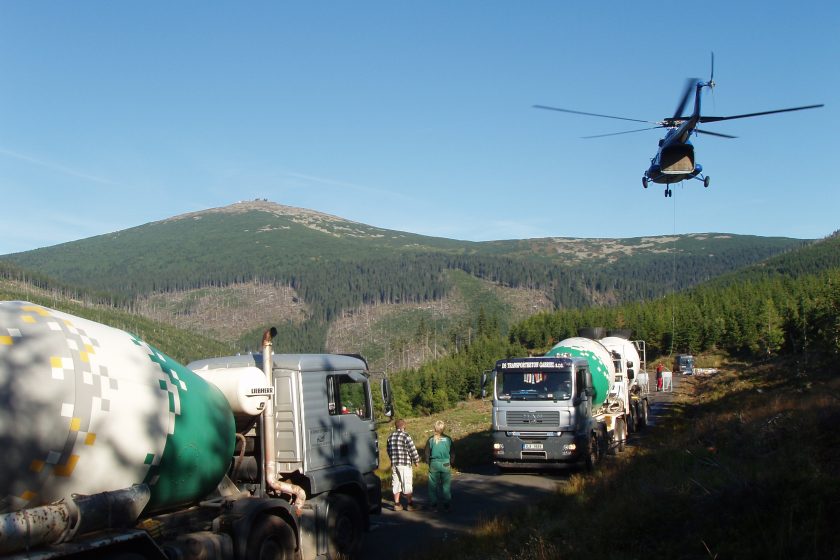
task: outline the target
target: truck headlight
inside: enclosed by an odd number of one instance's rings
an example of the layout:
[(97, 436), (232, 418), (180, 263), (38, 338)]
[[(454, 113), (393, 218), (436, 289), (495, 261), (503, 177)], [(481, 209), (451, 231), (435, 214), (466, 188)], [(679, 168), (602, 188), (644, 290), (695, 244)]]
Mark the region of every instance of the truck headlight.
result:
[(504, 444), (502, 443), (494, 443), (493, 445), (493, 449), (494, 453), (499, 454), (504, 452)]

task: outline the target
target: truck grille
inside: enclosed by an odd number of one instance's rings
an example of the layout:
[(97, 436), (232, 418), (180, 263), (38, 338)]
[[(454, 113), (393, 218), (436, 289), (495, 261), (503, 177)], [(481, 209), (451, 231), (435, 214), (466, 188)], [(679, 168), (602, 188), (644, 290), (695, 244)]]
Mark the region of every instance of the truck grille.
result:
[(508, 427), (519, 427), (531, 429), (555, 428), (560, 426), (560, 416), (559, 411), (542, 411), (538, 412), (526, 411), (509, 411), (506, 412), (506, 423)]

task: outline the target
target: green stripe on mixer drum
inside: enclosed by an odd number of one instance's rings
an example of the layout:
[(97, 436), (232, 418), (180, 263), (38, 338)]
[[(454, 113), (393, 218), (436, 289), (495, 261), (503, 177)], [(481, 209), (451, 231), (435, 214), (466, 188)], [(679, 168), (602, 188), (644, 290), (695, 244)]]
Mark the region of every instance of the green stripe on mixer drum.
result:
[(584, 358), (588, 361), (591, 371), (592, 381), (595, 392), (592, 402), (594, 406), (599, 406), (605, 401), (609, 388), (609, 373), (607, 367), (597, 355), (591, 351), (576, 348), (568, 346), (564, 346), (551, 349), (545, 356), (553, 356), (561, 354), (568, 354), (573, 357)]
[(229, 467), (235, 444), (235, 427), (233, 415), (225, 398), (219, 390), (182, 365), (150, 346), (150, 360), (159, 365), (166, 378), (166, 387), (170, 421), (170, 429), (162, 455), (157, 465), (152, 465), (144, 481), (151, 486), (152, 496), (146, 511), (193, 502), (207, 495), (217, 486)]

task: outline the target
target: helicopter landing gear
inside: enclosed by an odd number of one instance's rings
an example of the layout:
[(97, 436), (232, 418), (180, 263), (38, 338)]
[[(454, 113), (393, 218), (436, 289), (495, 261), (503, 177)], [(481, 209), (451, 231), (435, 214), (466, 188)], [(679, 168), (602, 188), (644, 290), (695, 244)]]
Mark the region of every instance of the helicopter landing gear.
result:
[(666, 188), (664, 192), (664, 196), (667, 197), (671, 197), (673, 196), (673, 192), (670, 188), (666, 186)]
[(709, 176), (705, 176), (703, 180), (704, 187), (707, 188), (709, 187), (710, 182), (710, 178)]
[(647, 189), (648, 187), (648, 178), (647, 176), (643, 176), (642, 178), (642, 182), (643, 188)]

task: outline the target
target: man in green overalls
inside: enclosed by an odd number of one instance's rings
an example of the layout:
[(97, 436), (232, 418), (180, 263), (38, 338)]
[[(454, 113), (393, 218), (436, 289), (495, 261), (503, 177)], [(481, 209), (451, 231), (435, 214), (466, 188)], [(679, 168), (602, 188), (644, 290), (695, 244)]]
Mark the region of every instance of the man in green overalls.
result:
[(444, 511), (449, 511), (451, 506), (451, 466), (454, 459), (454, 454), (451, 437), (443, 434), (445, 423), (439, 420), (434, 425), (434, 435), (427, 441), (425, 449), (425, 457), (429, 467), (429, 497), (431, 507), (437, 510), (438, 506), (442, 505)]

